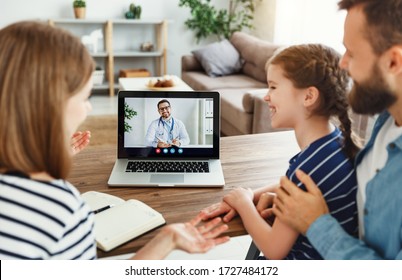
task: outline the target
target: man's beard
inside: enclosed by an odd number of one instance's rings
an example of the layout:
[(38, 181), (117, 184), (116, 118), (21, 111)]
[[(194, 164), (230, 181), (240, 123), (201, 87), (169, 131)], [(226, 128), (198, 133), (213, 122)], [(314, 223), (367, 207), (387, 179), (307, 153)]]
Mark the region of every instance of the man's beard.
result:
[(384, 111), (396, 102), (397, 98), (385, 81), (382, 74), (379, 69), (378, 65), (376, 63), (373, 68), (371, 76), (366, 80), (361, 83), (354, 82), (354, 84), (348, 96), (349, 102), (353, 111), (359, 114), (366, 114), (373, 115)]

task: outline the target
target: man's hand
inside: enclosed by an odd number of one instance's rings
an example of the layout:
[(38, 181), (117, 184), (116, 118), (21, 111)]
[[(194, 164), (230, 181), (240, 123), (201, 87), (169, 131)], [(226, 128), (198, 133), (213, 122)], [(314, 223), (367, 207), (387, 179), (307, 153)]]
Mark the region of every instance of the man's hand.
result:
[(203, 220), (207, 220), (221, 215), (226, 214), (223, 218), (223, 222), (228, 222), (234, 218), (236, 215), (237, 217), (237, 212), (229, 205), (225, 202), (224, 201), (217, 203), (210, 206), (201, 210), (201, 213)]
[(179, 140), (177, 139), (173, 139), (172, 141), (172, 145), (179, 147), (180, 147), (181, 144)]
[(276, 217), (283, 222), (297, 231), (305, 235), (310, 225), (320, 216), (329, 213), (328, 207), (319, 189), (309, 176), (300, 170), (296, 170), (296, 177), (306, 186), (307, 192), (303, 191), (287, 178), (283, 176), (280, 181), (281, 186), (277, 191), (277, 195), (274, 201), (275, 206), (272, 210)]
[(162, 148), (172, 147), (171, 146), (171, 145), (167, 143), (162, 141), (158, 141), (157, 146), (157, 147)]
[(76, 155), (77, 154), (85, 148), (89, 144), (91, 135), (90, 131), (87, 131), (83, 132), (79, 131), (75, 133), (74, 133), (71, 139), (71, 143), (72, 155)]

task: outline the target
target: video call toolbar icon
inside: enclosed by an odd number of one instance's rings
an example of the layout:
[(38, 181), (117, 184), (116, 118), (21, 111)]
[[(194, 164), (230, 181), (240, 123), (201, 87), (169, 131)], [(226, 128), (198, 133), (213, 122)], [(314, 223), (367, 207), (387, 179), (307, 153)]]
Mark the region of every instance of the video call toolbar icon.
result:
[(159, 148), (155, 148), (155, 153), (158, 154), (164, 153), (165, 154), (169, 154), (167, 153), (173, 154), (177, 152), (177, 153), (182, 154), (183, 154), (184, 150), (181, 148), (173, 147), (169, 147), (171, 148), (162, 148), (164, 149)]

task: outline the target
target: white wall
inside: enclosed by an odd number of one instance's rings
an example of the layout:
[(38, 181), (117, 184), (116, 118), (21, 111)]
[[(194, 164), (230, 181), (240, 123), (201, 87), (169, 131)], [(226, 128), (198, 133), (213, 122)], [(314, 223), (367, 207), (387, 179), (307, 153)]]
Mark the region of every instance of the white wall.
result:
[[(193, 50), (208, 43), (208, 41), (204, 41), (197, 45), (192, 31), (187, 29), (184, 24), (185, 20), (189, 17), (190, 13), (188, 8), (178, 7), (179, 0), (87, 0), (87, 18), (105, 19), (124, 18), (124, 12), (128, 10), (129, 3), (134, 3), (142, 6), (142, 18), (155, 18), (168, 19), (172, 21), (168, 28), (168, 74), (180, 75), (181, 55), (190, 53)], [(50, 18), (74, 18), (72, 0), (15, 0), (9, 1), (1, 0), (0, 11), (0, 28), (16, 21), (31, 19), (41, 19), (46, 20)], [(226, 5), (227, 0), (212, 0), (212, 3), (216, 3), (216, 7), (222, 7)]]
[(322, 43), (331, 46), (343, 54), (344, 48), (342, 43), (343, 39), (343, 33), (344, 19), (346, 15), (346, 11), (339, 11), (337, 6), (338, 0), (278, 0), (276, 4), (276, 18), (274, 36), (274, 41), (280, 44), (288, 45), (291, 44), (314, 43)]
[[(337, 11), (337, 0), (255, 0), (256, 5), (255, 22), (256, 29), (248, 31), (252, 34), (260, 38), (282, 44), (288, 44), (314, 42), (325, 43), (343, 52), (342, 41), (344, 13)], [(181, 56), (210, 42), (204, 40), (200, 44), (196, 43), (193, 32), (185, 27), (184, 23), (191, 13), (188, 8), (178, 7), (179, 0), (87, 0), (87, 18), (109, 19), (116, 18), (123, 18), (129, 4), (133, 2), (142, 6), (142, 18), (159, 18), (173, 20), (168, 28), (168, 65), (167, 70), (169, 74), (180, 75)], [(72, 0), (15, 0), (9, 1), (1, 0), (0, 11), (0, 28), (10, 23), (21, 20), (30, 19), (73, 18)], [(228, 7), (228, 0), (210, 0), (217, 8)]]

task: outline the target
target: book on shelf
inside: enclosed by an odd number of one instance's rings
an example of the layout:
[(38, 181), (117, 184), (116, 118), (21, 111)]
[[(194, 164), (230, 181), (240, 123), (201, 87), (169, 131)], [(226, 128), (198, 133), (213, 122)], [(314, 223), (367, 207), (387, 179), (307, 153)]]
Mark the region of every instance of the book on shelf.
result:
[(82, 194), (82, 198), (86, 201), (89, 206), (95, 213), (95, 224), (94, 229), (97, 246), (100, 249), (107, 252), (124, 243), (145, 233), (166, 223), (161, 213), (158, 212), (146, 204), (138, 200), (132, 199), (126, 201), (116, 196), (104, 193), (94, 191), (90, 191)]

